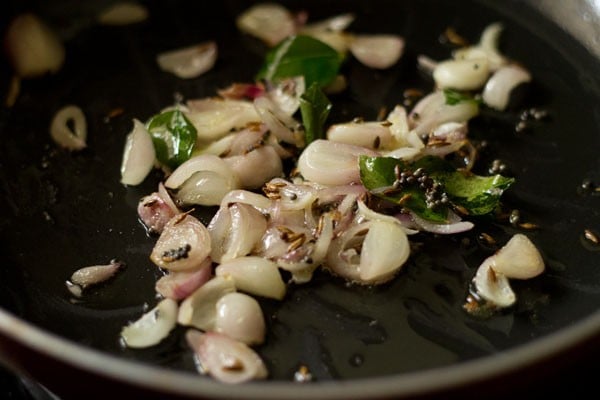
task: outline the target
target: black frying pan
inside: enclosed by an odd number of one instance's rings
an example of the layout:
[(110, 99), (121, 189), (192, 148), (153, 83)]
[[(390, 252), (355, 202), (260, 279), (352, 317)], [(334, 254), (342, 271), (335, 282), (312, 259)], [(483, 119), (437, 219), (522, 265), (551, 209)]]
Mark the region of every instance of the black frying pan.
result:
[[(312, 21), (350, 10), (357, 15), (352, 32), (397, 33), (407, 38), (407, 50), (399, 65), (386, 72), (374, 72), (350, 60), (345, 66), (351, 89), (336, 98), (330, 122), (343, 121), (358, 115), (373, 120), (381, 107), (401, 103), (404, 89), (416, 86), (428, 91), (433, 84), (415, 70), (416, 55), (424, 53), (441, 60), (452, 50), (437, 39), (449, 25), (474, 42), (487, 24), (501, 20), (506, 28), (502, 36), (502, 51), (527, 66), (535, 79), (525, 102), (548, 111), (550, 118), (533, 123), (527, 133), (514, 133), (520, 110), (503, 115), (485, 113), (474, 124), (472, 133), (490, 144), (481, 154), (480, 168), (483, 172), (495, 158), (503, 160), (518, 183), (504, 196), (505, 207), (519, 209), (523, 218), (541, 228), (526, 232), (543, 252), (548, 269), (542, 277), (514, 286), (520, 299), (516, 308), (483, 321), (470, 317), (461, 309), (469, 281), (482, 259), (495, 250), (479, 244), (480, 232), (490, 233), (501, 242), (518, 230), (509, 224), (483, 220), (474, 231), (450, 238), (419, 238), (423, 246), (394, 281), (378, 288), (353, 288), (321, 272), (309, 285), (291, 288), (284, 302), (261, 302), (268, 319), (268, 342), (258, 349), (271, 371), (271, 380), (231, 388), (198, 375), (180, 329), (154, 349), (124, 350), (117, 341), (120, 328), (154, 302), (154, 283), (159, 274), (148, 258), (155, 239), (146, 235), (134, 212), (139, 198), (155, 189), (161, 176), (157, 172), (135, 189), (119, 185), (119, 169), (124, 140), (134, 118), (146, 119), (181, 94), (185, 99), (211, 95), (233, 81), (252, 81), (266, 50), (262, 44), (237, 32), (232, 21), (249, 3), (229, 0), (208, 5), (203, 2), (147, 1), (151, 19), (130, 27), (100, 27), (90, 23), (99, 4), (72, 2), (11, 2), (3, 19), (28, 8), (45, 16), (66, 39), (67, 62), (56, 76), (23, 82), (21, 94), (13, 108), (0, 110), (0, 247), (0, 357), (8, 365), (42, 383), (62, 397), (104, 392), (190, 397), (289, 398), (354, 398), (428, 395), (486, 388), (480, 384), (503, 376), (560, 357), (571, 357), (573, 348), (584, 344), (596, 350), (600, 327), (600, 250), (582, 236), (585, 229), (600, 231), (600, 198), (579, 188), (586, 178), (600, 185), (600, 95), (598, 50), (597, 10), (585, 1), (536, 3), (541, 11), (524, 1), (297, 1), (285, 3), (293, 10), (307, 9)], [(209, 39), (218, 41), (220, 54), (216, 67), (204, 76), (187, 82), (158, 70), (154, 58), (157, 52)], [(56, 148), (48, 136), (49, 120), (59, 108), (70, 102), (83, 107), (89, 126), (89, 148), (74, 155)], [(64, 282), (76, 268), (107, 262), (114, 257), (125, 261), (128, 267), (111, 282), (90, 291), (81, 301), (73, 302)], [(307, 365), (317, 381), (302, 385), (290, 383), (300, 363)], [(196, 214), (207, 223), (213, 210), (199, 210)], [(111, 119), (106, 117), (115, 108), (124, 108), (124, 113)], [(572, 30), (566, 33), (549, 17)], [(5, 78), (11, 73), (6, 64), (1, 72)]]

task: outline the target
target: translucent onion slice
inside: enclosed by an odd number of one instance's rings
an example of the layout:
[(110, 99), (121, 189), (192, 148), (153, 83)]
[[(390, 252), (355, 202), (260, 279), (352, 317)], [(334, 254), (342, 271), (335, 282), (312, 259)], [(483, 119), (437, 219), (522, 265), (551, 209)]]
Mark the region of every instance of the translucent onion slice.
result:
[(177, 310), (177, 302), (171, 299), (164, 299), (154, 308), (145, 314), (139, 319), (123, 328), (120, 335), (123, 342), (127, 347), (134, 348), (144, 348), (153, 346), (159, 343), (168, 336), (172, 329), (176, 326)]
[(257, 379), (263, 379), (267, 377), (268, 372), (262, 360), (257, 353), (245, 344), (230, 338), (225, 335), (214, 332), (201, 333), (197, 331), (191, 330), (186, 333), (186, 340), (195, 353), (199, 364), (199, 371), (202, 373), (207, 373), (220, 382), (231, 384), (237, 384)]
[(219, 299), (228, 293), (235, 292), (234, 282), (231, 278), (219, 277), (215, 277), (210, 280), (201, 286), (182, 302), (180, 306), (177, 321), (181, 324), (187, 326), (193, 326), (199, 329), (206, 331), (214, 330), (217, 313), (216, 305)]
[(221, 263), (215, 270), (215, 275), (223, 277), (230, 277), (234, 280), (235, 287), (239, 290), (253, 295), (280, 300), (285, 296), (286, 288), (276, 263), (265, 258), (253, 256), (247, 256), (234, 259)]
[(116, 274), (116, 273), (124, 264), (113, 259), (109, 264), (103, 265), (98, 265), (86, 267), (79, 269), (73, 273), (70, 280), (74, 284), (78, 285), (83, 289), (91, 285), (97, 284), (106, 281)]
[(232, 171), (227, 176), (214, 171), (205, 171), (194, 172), (180, 187), (175, 196), (178, 202), (185, 205), (199, 205), (208, 206), (219, 205), (226, 194), (230, 191), (238, 187), (238, 179)]
[(255, 36), (272, 47), (287, 37), (293, 35), (296, 31), (296, 24), (293, 15), (283, 6), (273, 3), (260, 3), (251, 7), (237, 17), (236, 24), (239, 30), (243, 32)]
[(530, 82), (532, 78), (530, 73), (522, 67), (515, 65), (508, 65), (499, 68), (489, 79), (486, 84), (483, 91), (482, 96), (483, 101), (489, 106), (495, 109), (502, 111), (506, 109), (509, 103), (511, 91), (521, 84)]
[(508, 279), (505, 275), (495, 271), (492, 267), (492, 264), (488, 257), (480, 266), (477, 271), (473, 280), (477, 294), (489, 302), (499, 307), (509, 307), (516, 302), (516, 296), (511, 287)]
[(212, 262), (210, 258), (208, 258), (197, 268), (192, 270), (176, 271), (171, 271), (159, 279), (156, 283), (155, 288), (157, 292), (164, 297), (176, 300), (181, 300), (186, 298), (211, 278), (212, 270)]
[(128, 185), (137, 185), (143, 182), (143, 181), (152, 169), (155, 161), (155, 149), (151, 138), (144, 125), (138, 119), (133, 120), (134, 125), (132, 130), (127, 136), (122, 159), (121, 170), (121, 183)]
[(422, 137), (427, 135), (439, 125), (449, 122), (463, 122), (467, 121), (475, 116), (479, 113), (479, 108), (477, 103), (473, 101), (464, 101), (454, 105), (446, 104), (446, 99), (443, 91), (435, 91), (426, 96), (417, 103), (409, 115), (409, 124), (416, 134)]
[(250, 205), (254, 207), (258, 210), (265, 214), (266, 214), (270, 211), (272, 203), (271, 200), (264, 196), (250, 191), (244, 190), (233, 190), (226, 195), (223, 199), (221, 203), (221, 207), (234, 203), (241, 203)]
[(209, 233), (206, 227), (198, 220), (194, 217), (188, 214), (178, 214), (169, 221), (157, 241), (150, 256), (151, 260), (158, 266), (165, 269), (173, 271), (178, 271), (194, 269), (200, 266), (210, 254), (211, 250), (211, 241)]
[(387, 35), (382, 34), (378, 35), (358, 35), (353, 38), (350, 45), (350, 51), (361, 63), (371, 68), (380, 69), (386, 69), (396, 64), (402, 55), (404, 48), (404, 40), (400, 37), (396, 35)]
[(225, 295), (218, 300), (216, 305), (217, 313), (215, 324), (215, 331), (223, 334), (237, 341), (250, 345), (258, 345), (264, 342), (266, 330), (264, 316), (261, 308), (259, 304), (254, 298), (242, 293), (232, 292)]
[(351, 122), (349, 123), (335, 124), (329, 127), (327, 131), (327, 138), (332, 141), (373, 149), (389, 148), (392, 137), (389, 127), (379, 122)]
[(484, 57), (479, 59), (457, 60), (449, 60), (441, 62), (436, 66), (433, 72), (433, 77), (436, 83), (437, 87), (443, 89), (448, 88), (467, 91), (472, 90), (478, 90), (484, 86), (490, 74), (489, 62)]
[(300, 157), (298, 163), (298, 170), (305, 179), (324, 185), (343, 185), (360, 182), (360, 177), (358, 159), (359, 155), (368, 155), (373, 156), (378, 154), (372, 150), (364, 147), (357, 146), (320, 139), (312, 142), (305, 148)]
[(211, 236), (212, 246), (211, 258), (220, 263), (249, 254), (260, 241), (267, 228), (267, 222), (265, 216), (253, 207), (246, 204), (239, 203), (226, 207), (220, 208), (211, 221), (207, 228)]
[(109, 25), (122, 26), (141, 22), (147, 19), (149, 14), (147, 8), (136, 2), (130, 1), (117, 3), (102, 11), (98, 17), (98, 22), (103, 25)]
[(372, 222), (362, 244), (359, 271), (360, 283), (372, 284), (384, 282), (392, 278), (394, 274), (398, 271), (407, 260), (410, 254), (410, 248), (406, 233), (404, 229), (400, 224), (381, 219), (377, 219)]
[(260, 122), (261, 120), (252, 102), (248, 101), (240, 100), (219, 99), (209, 98), (210, 99), (191, 100), (186, 103), (190, 110), (184, 114), (194, 126), (198, 133), (198, 142), (201, 144), (207, 144), (219, 139), (229, 134), (232, 130), (245, 128), (249, 123), (256, 122)]
[(33, 78), (42, 76), (48, 73), (55, 73), (62, 67), (65, 57), (65, 50), (62, 43), (54, 31), (49, 28), (38, 16), (29, 13), (16, 16), (10, 23), (5, 34), (5, 44), (8, 55), (16, 74), (22, 78)]
[(217, 59), (218, 50), (216, 42), (211, 41), (183, 48), (160, 53), (156, 59), (160, 68), (175, 75), (180, 78), (187, 79), (195, 78), (212, 69)]
[[(50, 134), (53, 140), (60, 146), (69, 150), (80, 150), (86, 147), (87, 129), (87, 123), (82, 110), (77, 106), (71, 104), (60, 109), (54, 116), (51, 122), (50, 129)], [(71, 130), (70, 122), (73, 128)]]
[(495, 272), (503, 274), (508, 278), (521, 279), (529, 279), (538, 276), (543, 272), (545, 267), (543, 259), (537, 248), (525, 234), (515, 234), (503, 247), (486, 261), (493, 268)]
[(229, 166), (239, 182), (239, 187), (231, 187), (230, 190), (240, 187), (247, 189), (257, 189), (263, 186), (270, 178), (278, 177), (283, 175), (283, 165), (280, 157), (272, 146), (262, 146), (245, 154), (228, 157), (223, 158), (223, 161)]

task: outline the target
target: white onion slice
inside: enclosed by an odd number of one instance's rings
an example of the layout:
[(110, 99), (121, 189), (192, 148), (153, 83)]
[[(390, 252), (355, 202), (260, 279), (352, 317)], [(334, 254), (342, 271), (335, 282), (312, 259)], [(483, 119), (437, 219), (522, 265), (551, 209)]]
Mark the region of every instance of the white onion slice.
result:
[(156, 59), (160, 68), (175, 75), (180, 78), (187, 79), (195, 78), (212, 69), (217, 59), (218, 52), (216, 42), (210, 41), (179, 49), (169, 51), (158, 54)]
[(251, 7), (237, 17), (236, 24), (239, 30), (254, 36), (265, 42), (270, 46), (273, 46), (289, 36), (293, 35), (296, 31), (296, 25), (294, 17), (286, 8), (281, 5), (273, 3), (260, 3)]
[(158, 266), (165, 269), (176, 271), (195, 269), (202, 264), (209, 255), (211, 251), (211, 242), (209, 233), (206, 227), (198, 220), (194, 217), (188, 214), (178, 214), (167, 223), (155, 245), (150, 256), (151, 260)]
[(262, 146), (245, 154), (232, 156), (223, 158), (223, 161), (229, 166), (239, 182), (239, 186), (235, 187), (230, 187), (227, 191), (238, 188), (253, 189), (261, 188), (270, 178), (278, 177), (283, 175), (283, 166), (281, 160), (273, 146)]
[(262, 257), (250, 256), (233, 259), (222, 263), (215, 269), (216, 276), (229, 277), (233, 279), (236, 288), (241, 291), (254, 295), (273, 299), (282, 300), (286, 292), (286, 287), (277, 266), (274, 262)]
[(312, 142), (305, 148), (300, 157), (298, 163), (298, 170), (305, 179), (321, 184), (328, 185), (342, 185), (360, 182), (360, 176), (358, 158), (361, 155), (366, 155), (373, 156), (378, 154), (372, 150), (363, 147), (340, 143), (320, 139)]
[(380, 122), (348, 122), (350, 123), (335, 124), (329, 127), (327, 131), (327, 138), (332, 141), (342, 143), (373, 149), (389, 148), (392, 136), (389, 128)]
[(509, 102), (511, 91), (521, 84), (526, 83), (531, 81), (531, 75), (528, 71), (521, 67), (516, 65), (508, 65), (499, 68), (489, 79), (486, 84), (483, 91), (482, 96), (483, 101), (489, 106), (495, 109), (502, 111), (506, 109)]
[(139, 319), (123, 328), (121, 332), (121, 338), (126, 346), (132, 348), (144, 348), (156, 345), (169, 335), (170, 331), (176, 326), (177, 308), (177, 302), (171, 299), (164, 299), (154, 308), (145, 314)]
[(229, 278), (219, 277), (214, 277), (196, 290), (181, 303), (177, 319), (178, 323), (187, 326), (193, 326), (199, 329), (206, 331), (214, 330), (217, 313), (216, 305), (219, 299), (228, 293), (234, 292), (235, 288), (233, 280)]
[[(87, 129), (87, 123), (82, 109), (74, 105), (69, 105), (60, 109), (54, 116), (51, 122), (50, 129), (50, 134), (53, 140), (60, 146), (69, 150), (80, 150), (86, 147)], [(73, 124), (73, 129), (69, 126), (69, 122)]]
[(538, 250), (528, 237), (522, 234), (516, 234), (499, 250), (485, 261), (493, 268), (495, 272), (503, 274), (508, 278), (521, 279), (529, 279), (538, 276), (543, 272), (545, 267), (543, 259)]
[(132, 130), (127, 136), (122, 159), (121, 170), (121, 183), (128, 185), (137, 185), (143, 182), (143, 181), (152, 169), (155, 161), (155, 151), (152, 139), (145, 127), (138, 119), (133, 120), (134, 125)]
[(495, 272), (488, 258), (480, 265), (473, 280), (477, 294), (486, 300), (499, 307), (509, 307), (514, 304), (516, 300), (516, 296), (511, 287), (508, 278), (504, 275), (498, 272)]
[(207, 258), (197, 269), (180, 271), (171, 271), (159, 279), (156, 283), (155, 288), (157, 292), (164, 297), (176, 300), (181, 300), (186, 298), (190, 295), (197, 289), (204, 284), (211, 278), (212, 270), (212, 262), (210, 258)]
[(212, 247), (211, 258), (216, 262), (220, 263), (249, 254), (260, 241), (267, 228), (267, 221), (263, 214), (250, 205), (239, 203), (226, 207), (220, 208), (211, 221), (207, 228), (211, 236)]
[(137, 2), (129, 1), (118, 3), (116, 3), (102, 11), (98, 17), (98, 21), (100, 24), (107, 25), (122, 26), (141, 22), (147, 19), (149, 14), (147, 8)]
[(476, 90), (482, 88), (486, 82), (490, 74), (489, 63), (484, 57), (480, 59), (458, 60), (449, 60), (441, 62), (437, 65), (433, 72), (433, 77), (436, 83), (437, 87), (442, 89), (449, 88), (459, 90)]
[(404, 40), (400, 37), (396, 35), (388, 35), (381, 34), (377, 35), (358, 35), (353, 38), (350, 45), (350, 51), (361, 63), (371, 68), (382, 69), (386, 69), (396, 64), (402, 55), (404, 48)]
[(218, 300), (216, 305), (217, 313), (215, 324), (215, 331), (224, 334), (233, 339), (248, 345), (254, 345), (263, 344), (265, 337), (265, 321), (261, 307), (255, 299), (243, 293), (232, 292), (225, 295)]
[(65, 57), (65, 50), (62, 43), (54, 31), (49, 28), (38, 16), (29, 13), (16, 16), (10, 23), (5, 34), (5, 44), (8, 56), (17, 75), (22, 78), (33, 78), (42, 76), (48, 73), (55, 73), (62, 67)]
[(86, 267), (79, 269), (73, 273), (70, 279), (70, 283), (77, 285), (83, 289), (87, 288), (88, 286), (97, 284), (106, 281), (116, 274), (116, 273), (124, 264), (113, 259), (109, 264), (103, 265), (98, 265)]
[(191, 100), (187, 102), (189, 110), (184, 114), (197, 130), (199, 144), (207, 144), (219, 139), (229, 134), (232, 130), (244, 128), (249, 123), (261, 121), (252, 102), (241, 100), (236, 100), (208, 98), (209, 99)]
[(201, 333), (197, 331), (191, 330), (186, 333), (186, 340), (195, 353), (199, 364), (199, 369), (201, 373), (207, 373), (220, 382), (232, 384), (237, 384), (256, 379), (263, 379), (267, 377), (267, 369), (258, 354), (245, 344), (230, 338), (225, 335), (215, 332)]

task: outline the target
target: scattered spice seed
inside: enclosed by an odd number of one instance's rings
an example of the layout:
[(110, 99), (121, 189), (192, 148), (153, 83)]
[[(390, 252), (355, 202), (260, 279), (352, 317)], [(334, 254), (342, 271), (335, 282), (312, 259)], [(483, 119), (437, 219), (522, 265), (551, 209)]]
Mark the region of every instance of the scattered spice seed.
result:
[(309, 370), (307, 366), (303, 365), (301, 365), (294, 375), (294, 381), (300, 383), (309, 382), (313, 380), (313, 377)]
[(459, 35), (453, 27), (447, 27), (440, 39), (441, 43), (448, 42), (456, 46), (463, 47), (469, 45), (469, 43), (463, 36)]
[(496, 240), (490, 235), (484, 232), (482, 232), (479, 237), (479, 238), (487, 244), (490, 245), (494, 245), (496, 244)]
[(517, 225), (519, 226), (519, 227), (524, 229), (531, 230), (538, 229), (539, 227), (538, 225), (533, 223), (527, 222)]

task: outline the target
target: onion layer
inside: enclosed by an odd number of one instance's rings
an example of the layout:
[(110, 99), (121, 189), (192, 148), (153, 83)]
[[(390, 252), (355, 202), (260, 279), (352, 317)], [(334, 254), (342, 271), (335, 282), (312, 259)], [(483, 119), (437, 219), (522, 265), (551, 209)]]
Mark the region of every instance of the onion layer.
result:
[(153, 168), (155, 159), (155, 149), (151, 137), (143, 124), (138, 119), (133, 119), (134, 126), (131, 132), (127, 136), (122, 160), (121, 171), (121, 183), (128, 185), (137, 185), (143, 182), (146, 177)]
[[(62, 108), (54, 115), (50, 127), (50, 135), (55, 142), (62, 147), (71, 150), (80, 150), (86, 147), (87, 129), (87, 123), (82, 109), (74, 105), (70, 105)], [(73, 122), (73, 129), (70, 129), (69, 122)]]

